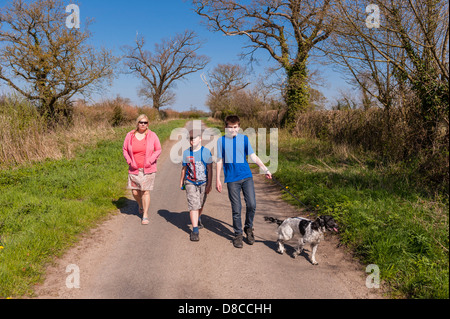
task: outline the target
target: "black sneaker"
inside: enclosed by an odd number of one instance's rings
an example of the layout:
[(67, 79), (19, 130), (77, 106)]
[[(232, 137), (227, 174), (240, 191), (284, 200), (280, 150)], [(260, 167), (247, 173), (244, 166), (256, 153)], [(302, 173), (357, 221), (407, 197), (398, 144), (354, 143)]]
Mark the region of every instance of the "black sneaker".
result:
[(190, 236), (190, 240), (193, 241), (199, 241), (199, 233), (191, 232)]
[(247, 241), (249, 245), (253, 245), (255, 242), (255, 240), (253, 232), (253, 228), (244, 228), (244, 232), (245, 232), (247, 237)]
[(240, 235), (236, 235), (233, 239), (233, 243), (234, 247), (239, 248), (243, 248), (243, 236), (241, 233)]

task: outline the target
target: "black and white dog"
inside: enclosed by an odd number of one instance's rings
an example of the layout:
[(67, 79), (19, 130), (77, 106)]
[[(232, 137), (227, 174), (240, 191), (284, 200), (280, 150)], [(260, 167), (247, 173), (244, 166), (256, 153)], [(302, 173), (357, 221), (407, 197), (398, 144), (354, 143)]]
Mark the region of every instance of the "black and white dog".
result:
[(299, 237), (298, 246), (294, 255), (294, 259), (302, 253), (305, 244), (310, 243), (312, 250), (311, 259), (312, 265), (319, 265), (315, 258), (318, 245), (323, 238), (323, 234), (328, 230), (332, 230), (338, 233), (338, 227), (332, 216), (321, 216), (314, 221), (312, 221), (302, 217), (290, 218), (283, 221), (270, 217), (265, 217), (265, 221), (276, 223), (279, 225), (278, 230), (278, 252), (282, 255), (285, 251), (284, 242), (290, 240), (296, 235)]

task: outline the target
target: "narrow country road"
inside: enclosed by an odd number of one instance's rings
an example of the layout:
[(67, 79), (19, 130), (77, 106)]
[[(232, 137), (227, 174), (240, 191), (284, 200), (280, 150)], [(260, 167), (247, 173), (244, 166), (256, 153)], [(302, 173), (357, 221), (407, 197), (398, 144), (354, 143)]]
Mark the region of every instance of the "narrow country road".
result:
[[(316, 298), (381, 298), (380, 292), (366, 287), (366, 274), (363, 267), (353, 260), (350, 253), (338, 245), (338, 237), (329, 235), (320, 245), (316, 257), (320, 265), (313, 267), (308, 258), (310, 251), (307, 245), (305, 253), (296, 259), (292, 257), (295, 241), (286, 244), (287, 254), (281, 255), (276, 252), (276, 224), (265, 223), (264, 216), (272, 216), (282, 219), (300, 215), (298, 210), (281, 200), (279, 188), (258, 174), (254, 176), (257, 204), (257, 211), (254, 223), (256, 242), (252, 247), (244, 243), (243, 249), (235, 249), (232, 244), (231, 209), (226, 189), (220, 194), (215, 189), (215, 182), (206, 203), (202, 220), (205, 228), (200, 231), (200, 242), (190, 242), (189, 237), (191, 227), (185, 193), (178, 188), (181, 164), (173, 164), (169, 157), (170, 149), (176, 142), (170, 140), (164, 144), (162, 156), (158, 162), (158, 172), (154, 190), (151, 194), (150, 225), (141, 226), (137, 206), (130, 193), (125, 207), (119, 210), (106, 221), (85, 235), (77, 244), (48, 268), (45, 282), (36, 288), (37, 298), (80, 299), (101, 299), (105, 298), (136, 299), (285, 299)], [(71, 273), (66, 271), (68, 265), (75, 265), (79, 268), (80, 288), (68, 288), (66, 281)]]

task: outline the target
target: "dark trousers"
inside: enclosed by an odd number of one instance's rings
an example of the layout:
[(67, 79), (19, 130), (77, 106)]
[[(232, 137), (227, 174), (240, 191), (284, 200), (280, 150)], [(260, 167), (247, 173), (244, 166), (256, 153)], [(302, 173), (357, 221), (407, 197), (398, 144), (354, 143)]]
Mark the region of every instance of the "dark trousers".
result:
[(243, 232), (242, 228), (241, 209), (242, 208), (241, 201), (241, 189), (243, 193), (246, 206), (245, 228), (252, 228), (256, 210), (256, 202), (254, 186), (253, 178), (252, 177), (235, 182), (227, 183), (228, 193), (229, 198), (231, 203), (233, 223), (233, 229), (236, 235), (241, 235)]

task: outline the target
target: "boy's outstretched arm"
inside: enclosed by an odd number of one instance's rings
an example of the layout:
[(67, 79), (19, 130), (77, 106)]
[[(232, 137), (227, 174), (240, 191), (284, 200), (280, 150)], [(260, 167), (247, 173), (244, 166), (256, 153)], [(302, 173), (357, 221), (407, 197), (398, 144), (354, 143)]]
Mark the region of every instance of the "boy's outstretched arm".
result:
[(254, 153), (250, 155), (251, 160), (257, 164), (265, 173), (265, 174), (268, 179), (272, 179), (272, 175), (271, 173), (260, 159), (255, 153)]
[(216, 190), (221, 193), (222, 191), (222, 185), (220, 179), (220, 177), (223, 165), (222, 159), (218, 159), (218, 160), (216, 164)]

